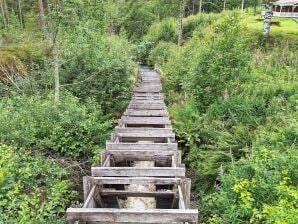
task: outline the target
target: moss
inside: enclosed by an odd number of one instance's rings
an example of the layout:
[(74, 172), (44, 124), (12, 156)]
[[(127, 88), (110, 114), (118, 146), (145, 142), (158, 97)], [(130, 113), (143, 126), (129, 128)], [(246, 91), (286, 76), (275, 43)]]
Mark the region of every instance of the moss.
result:
[(6, 82), (12, 77), (18, 75), (24, 76), (28, 73), (34, 64), (41, 64), (45, 55), (46, 55), (48, 50), (47, 43), (39, 43), (37, 44), (30, 44), (14, 45), (4, 46), (0, 47), (0, 81)]

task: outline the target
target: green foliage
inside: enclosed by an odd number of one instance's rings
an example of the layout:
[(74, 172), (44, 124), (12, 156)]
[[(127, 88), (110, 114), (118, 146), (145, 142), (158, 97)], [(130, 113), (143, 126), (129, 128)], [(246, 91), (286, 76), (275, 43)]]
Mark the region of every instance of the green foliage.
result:
[(68, 94), (62, 96), (59, 104), (53, 104), (54, 100), (52, 96), (16, 96), (8, 98), (5, 97), (0, 100), (0, 141), (4, 143), (16, 145), (20, 147), (46, 149), (52, 150), (55, 152), (75, 158), (81, 155), (87, 155), (91, 153), (97, 153), (99, 148), (104, 144), (109, 135), (109, 131), (112, 125), (108, 117), (103, 115), (98, 104), (90, 100), (87, 101), (86, 106), (79, 103), (78, 99)]
[(211, 14), (191, 15), (189, 16), (183, 20), (183, 37), (186, 39), (192, 37), (194, 32), (207, 26), (213, 24), (211, 23), (218, 19), (219, 15), (220, 14), (215, 14), (209, 13)]
[(153, 43), (155, 45), (157, 45), (159, 41), (171, 42), (176, 43), (178, 38), (177, 20), (173, 18), (170, 17), (165, 19), (160, 22), (156, 22), (152, 24), (144, 38), (146, 40)]
[(175, 44), (166, 42), (160, 41), (156, 47), (151, 51), (149, 56), (148, 59), (148, 63), (151, 65), (157, 64), (159, 65), (165, 63), (167, 63), (168, 59), (169, 56), (173, 54), (176, 49), (176, 45)]
[(224, 97), (225, 91), (231, 95), (235, 95), (240, 92), (239, 85), (248, 78), (249, 66), (249, 61), (247, 47), (245, 44), (245, 36), (240, 33), (244, 31), (240, 26), (236, 18), (232, 16), (223, 19), (214, 25), (214, 33), (211, 34), (211, 40), (206, 42), (201, 43), (200, 51), (194, 54), (193, 61), (189, 70), (189, 88), (192, 94), (198, 102), (199, 109), (203, 111), (212, 103), (218, 99)]
[(66, 179), (66, 171), (58, 166), (55, 162), (44, 157), (37, 153), (34, 156), (23, 149), (8, 146), (1, 144), (0, 149), (0, 223), (24, 223), (28, 224), (39, 223), (64, 223), (64, 219), (65, 207), (69, 205), (70, 201), (73, 200), (74, 192), (70, 191), (70, 183)]
[(298, 178), (296, 170), (298, 163), (297, 144), (296, 140), (297, 132), (297, 120), (288, 119), (281, 127), (275, 127), (275, 131), (269, 130), (261, 130), (253, 144), (251, 154), (246, 158), (240, 160), (232, 165), (227, 173), (221, 176), (221, 188), (216, 192), (203, 198), (201, 209), (203, 216), (207, 216), (206, 223), (238, 223), (244, 220), (253, 223), (297, 223), (298, 219), (297, 212), (297, 203), (298, 187), (297, 189)]
[(85, 100), (90, 97), (95, 99), (105, 113), (119, 112), (123, 110), (127, 104), (130, 97), (133, 82), (132, 78), (134, 65), (131, 56), (131, 50), (127, 41), (115, 36), (107, 38), (99, 36), (92, 31), (87, 31), (83, 29), (78, 32), (75, 37), (71, 34), (67, 34), (65, 42), (65, 47), (62, 58), (68, 62), (62, 68), (61, 73), (62, 82), (71, 85), (67, 88), (81, 99)]

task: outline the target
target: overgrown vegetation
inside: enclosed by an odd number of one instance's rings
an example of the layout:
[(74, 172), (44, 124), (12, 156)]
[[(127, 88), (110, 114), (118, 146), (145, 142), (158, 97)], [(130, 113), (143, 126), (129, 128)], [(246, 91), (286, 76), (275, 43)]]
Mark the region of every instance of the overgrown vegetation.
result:
[[(298, 54), (297, 43), (297, 23), (288, 19), (281, 19), (272, 27), (270, 41), (263, 46), (260, 39), (262, 22), (258, 20), (260, 0), (245, 0), (245, 9), (241, 18), (239, 10), (229, 11), (222, 10), (240, 8), (241, 1), (204, 1), (201, 10), (205, 13), (198, 14), (200, 10), (199, 1), (136, 0), (120, 1), (84, 0), (58, 1), (1, 1), (0, 62), (0, 223), (65, 223), (64, 209), (78, 199), (75, 191), (80, 190), (76, 185), (81, 177), (72, 167), (88, 166), (99, 161), (99, 153), (109, 137), (116, 120), (127, 104), (134, 81), (135, 62), (157, 65), (161, 72), (170, 112), (177, 137), (188, 166), (194, 173), (193, 182), (195, 187), (200, 223), (297, 223), (298, 166), (297, 121), (298, 84), (297, 75)], [(177, 47), (178, 19), (183, 15), (183, 46)], [(19, 11), (18, 2), (22, 3)]]
[[(161, 39), (149, 54), (148, 62), (157, 65), (161, 69), (174, 126), (181, 146), (184, 151), (188, 165), (195, 173), (195, 181), (198, 199), (198, 206), (201, 213), (199, 217), (201, 223), (296, 223), (298, 219), (297, 212), (297, 185), (298, 177), (296, 172), (298, 152), (297, 135), (297, 91), (298, 87), (297, 72), (297, 43), (291, 39), (287, 39), (287, 34), (283, 37), (273, 34), (270, 42), (264, 48), (260, 42), (259, 34), (253, 29), (247, 28), (247, 21), (235, 13), (222, 13), (221, 18), (213, 17), (211, 22), (198, 24), (194, 29), (193, 33), (183, 47), (175, 46), (170, 39)], [(284, 48), (280, 40), (287, 41), (289, 48)], [(206, 17), (208, 21), (209, 15), (202, 15), (198, 18)], [(159, 36), (154, 32), (146, 35)]]

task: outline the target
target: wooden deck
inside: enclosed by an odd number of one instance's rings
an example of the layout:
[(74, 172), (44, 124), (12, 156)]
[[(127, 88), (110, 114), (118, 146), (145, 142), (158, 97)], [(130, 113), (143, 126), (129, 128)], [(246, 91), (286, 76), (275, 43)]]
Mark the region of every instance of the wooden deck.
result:
[[(158, 73), (152, 70), (144, 70), (139, 73), (140, 83), (134, 90), (134, 94), (128, 107), (119, 121), (118, 125), (112, 135), (111, 140), (106, 142), (106, 149), (101, 156), (101, 166), (92, 166), (92, 176), (87, 176), (83, 178), (84, 190), (84, 204), (82, 208), (67, 208), (67, 218), (69, 222), (77, 224), (82, 223), (136, 223), (197, 223), (198, 213), (196, 209), (190, 209), (190, 197), (191, 181), (185, 177), (185, 166), (181, 162), (181, 156), (178, 150), (171, 124), (164, 101), (164, 95), (162, 92), (162, 87)], [(129, 197), (134, 197), (155, 198), (156, 202), (156, 209), (138, 209), (126, 208), (119, 202)], [(147, 185), (150, 184), (155, 186), (155, 190), (132, 190), (127, 187), (131, 185)], [(154, 163), (154, 167), (139, 167), (132, 166), (137, 161), (149, 161)]]

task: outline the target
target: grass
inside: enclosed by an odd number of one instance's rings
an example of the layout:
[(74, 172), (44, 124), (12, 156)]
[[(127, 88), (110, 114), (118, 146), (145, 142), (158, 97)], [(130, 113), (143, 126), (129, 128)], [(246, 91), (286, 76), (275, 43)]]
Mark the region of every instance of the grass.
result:
[[(294, 19), (282, 18), (278, 18), (274, 17), (271, 21), (278, 21), (280, 25), (272, 25), (270, 29), (270, 35), (273, 37), (280, 38), (280, 37), (285, 39), (286, 40), (292, 41), (298, 44), (298, 23), (293, 20)], [(248, 28), (254, 31), (262, 32), (263, 28), (263, 21), (258, 20), (256, 19), (260, 19), (260, 15), (254, 16), (250, 15), (246, 15), (248, 16), (245, 16), (245, 21), (247, 24)]]

